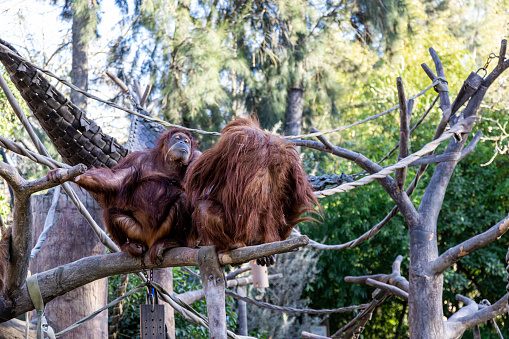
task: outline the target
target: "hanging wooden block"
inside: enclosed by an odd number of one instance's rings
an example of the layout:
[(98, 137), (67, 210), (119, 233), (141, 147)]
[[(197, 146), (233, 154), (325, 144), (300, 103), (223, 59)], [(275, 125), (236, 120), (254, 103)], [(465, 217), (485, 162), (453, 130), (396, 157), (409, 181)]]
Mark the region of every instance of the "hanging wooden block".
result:
[(144, 304), (140, 306), (140, 327), (141, 339), (165, 339), (164, 305), (156, 304)]

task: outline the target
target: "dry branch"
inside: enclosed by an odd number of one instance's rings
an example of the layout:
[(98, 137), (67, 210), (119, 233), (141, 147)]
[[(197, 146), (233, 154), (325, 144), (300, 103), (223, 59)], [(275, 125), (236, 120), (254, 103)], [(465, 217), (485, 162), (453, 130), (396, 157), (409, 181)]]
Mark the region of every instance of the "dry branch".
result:
[(409, 283), (407, 279), (401, 275), (400, 268), (403, 257), (400, 255), (398, 255), (393, 264), (391, 274), (381, 274), (362, 276), (357, 276), (355, 277), (351, 276), (347, 276), (343, 279), (347, 282), (363, 284), (367, 284), (368, 280), (372, 280), (376, 281), (393, 286), (404, 292), (408, 294), (409, 290)]
[(490, 306), (484, 307), (465, 297), (460, 295), (455, 296), (457, 299), (467, 304), (454, 314), (445, 322), (446, 334), (446, 338), (453, 339), (460, 337), (465, 330), (495, 318), (496, 317), (505, 313), (509, 310), (508, 301), (509, 294), (506, 294), (494, 304)]
[[(147, 255), (143, 260), (131, 257), (122, 252), (84, 258), (79, 260), (38, 274), (39, 283), (44, 301), (46, 303), (58, 296), (90, 282), (113, 275), (139, 272), (149, 269), (157, 269), (166, 267), (193, 266), (198, 266), (198, 249), (186, 248), (182, 247), (169, 250), (165, 253), (162, 264), (158, 266), (149, 262)], [(243, 263), (257, 258), (290, 251), (297, 247), (306, 245), (308, 240), (306, 236), (298, 238), (280, 242), (242, 248), (220, 254), (219, 258), (221, 265)], [(24, 282), (25, 275), (22, 286), (14, 291), (11, 301), (4, 295), (0, 295), (0, 321), (5, 321), (33, 309), (33, 305), (29, 296), (27, 288)]]
[[(409, 154), (409, 144), (410, 136), (409, 123), (410, 121), (408, 111), (408, 107), (405, 95), (402, 78), (398, 76), (397, 81), (397, 88), (398, 92), (400, 117), (399, 150), (399, 154), (398, 161), (406, 158)], [(396, 170), (395, 177), (395, 185), (399, 191), (403, 191), (405, 183), (407, 172), (407, 167), (403, 167)]]
[(509, 228), (509, 216), (507, 216), (485, 232), (477, 235), (449, 249), (432, 262), (430, 269), (433, 274), (440, 274), (442, 273), (463, 257), (499, 239)]

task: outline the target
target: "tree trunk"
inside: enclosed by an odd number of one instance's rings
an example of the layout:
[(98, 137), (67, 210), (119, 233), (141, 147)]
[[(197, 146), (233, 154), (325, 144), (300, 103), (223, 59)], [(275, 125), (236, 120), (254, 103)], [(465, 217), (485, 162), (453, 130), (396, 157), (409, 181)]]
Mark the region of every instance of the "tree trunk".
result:
[[(160, 284), (168, 293), (173, 294), (173, 268), (164, 268), (166, 269), (154, 270), (154, 281)], [(165, 323), (167, 327), (167, 332), (172, 339), (175, 339), (175, 324), (174, 311), (172, 307), (167, 303), (163, 303), (165, 310)]]
[[(88, 91), (88, 44), (83, 41), (83, 28), (88, 22), (88, 17), (84, 17), (80, 18), (76, 16), (73, 16), (72, 27), (72, 70), (71, 75), (73, 84), (83, 90)], [(82, 110), (86, 111), (87, 105), (86, 97), (78, 92), (71, 90), (71, 101)]]
[[(55, 213), (54, 225), (49, 232), (47, 238), (40, 251), (32, 261), (30, 267), (32, 275), (88, 256), (105, 254), (106, 250), (88, 224), (65, 193), (60, 195)], [(71, 291), (55, 299), (47, 304), (45, 311), (48, 321), (56, 332), (60, 331), (105, 305), (107, 301), (107, 294), (108, 288), (107, 279), (101, 279)], [(106, 310), (93, 319), (66, 334), (60, 338), (108, 338), (108, 314)], [(52, 201), (52, 194), (33, 196), (32, 204), (33, 222), (34, 227), (33, 240), (34, 246), (43, 228), (47, 213)], [(80, 190), (73, 184), (80, 199), (99, 225), (104, 226), (100, 213), (101, 209), (88, 193)]]
[(285, 115), (285, 135), (297, 135), (301, 133), (302, 125), (303, 101), (302, 103), (303, 95), (303, 89), (299, 87), (292, 87), (288, 93), (287, 102), (287, 107)]

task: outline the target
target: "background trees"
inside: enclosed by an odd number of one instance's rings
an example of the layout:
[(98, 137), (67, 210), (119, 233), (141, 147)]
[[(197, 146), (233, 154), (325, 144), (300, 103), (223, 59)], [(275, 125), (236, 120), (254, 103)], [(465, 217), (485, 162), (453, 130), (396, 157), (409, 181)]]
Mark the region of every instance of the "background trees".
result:
[[(233, 1), (224, 3), (211, 1), (182, 2), (147, 1), (121, 4), (125, 30), (109, 44), (109, 59), (103, 64), (129, 82), (135, 79), (154, 84), (151, 99), (160, 99), (153, 112), (169, 121), (215, 131), (234, 115), (257, 114), (265, 128), (281, 132), (286, 129), (287, 113), (301, 94), (303, 129), (313, 126), (322, 129), (348, 124), (396, 104), (395, 77), (401, 75), (405, 80), (407, 93), (416, 93), (430, 83), (418, 66), (427, 60), (425, 49), (431, 45), (438, 51), (446, 69), (451, 93), (457, 92), (468, 72), (483, 65), (489, 52), (497, 51), (499, 38), (506, 34), (507, 7), (505, 2), (468, 1), (461, 4), (452, 1), (432, 2), (386, 2), (383, 8), (376, 2)], [(480, 167), (493, 156), (494, 145), (489, 140), (477, 146), (476, 157), (467, 158), (456, 168), (439, 222), (440, 242), (444, 248), (462, 241), (497, 221), (507, 209), (507, 155), (498, 156), (490, 166)], [(405, 252), (408, 241), (402, 219), (398, 216), (375, 238), (355, 249), (322, 253), (318, 264), (319, 272), (315, 281), (309, 284), (306, 293), (314, 308), (330, 308), (362, 302), (371, 291), (369, 287), (344, 283), (342, 279), (345, 275), (380, 273), (395, 259), (383, 254)], [(379, 187), (373, 185), (322, 200), (325, 215), (323, 225), (302, 225), (301, 231), (320, 241), (327, 236), (326, 243), (335, 244), (350, 240), (377, 223), (393, 206)], [(445, 275), (445, 299), (452, 300), (455, 293), (496, 300), (505, 289), (503, 256), (508, 245), (506, 241), (496, 243), (464, 259)], [(363, 153), (373, 159), (381, 159), (397, 141), (397, 113), (331, 136), (331, 141)], [(401, 317), (404, 330), (406, 325), (402, 303), (395, 301), (382, 307), (365, 332), (368, 337), (376, 333), (393, 334)], [(351, 163), (303, 149), (303, 156), (311, 174), (338, 173), (354, 174)], [(482, 114), (486, 118), (507, 122), (506, 79), (500, 79), (499, 90), (491, 89)], [(440, 112), (434, 109), (412, 136), (412, 146), (415, 151), (431, 138), (431, 121), (437, 121)], [(435, 97), (431, 94), (416, 100), (412, 124), (423, 114)], [(475, 125), (487, 135), (499, 135), (493, 122), (486, 119)], [(341, 327), (347, 320), (347, 316), (330, 316), (331, 329)], [(445, 315), (458, 308), (458, 302), (444, 305)], [(201, 140), (204, 148), (215, 141), (211, 136)], [(460, 210), (453, 202), (459, 197), (466, 203)], [(35, 176), (35, 169), (24, 172)], [(422, 188), (429, 180), (425, 175)]]

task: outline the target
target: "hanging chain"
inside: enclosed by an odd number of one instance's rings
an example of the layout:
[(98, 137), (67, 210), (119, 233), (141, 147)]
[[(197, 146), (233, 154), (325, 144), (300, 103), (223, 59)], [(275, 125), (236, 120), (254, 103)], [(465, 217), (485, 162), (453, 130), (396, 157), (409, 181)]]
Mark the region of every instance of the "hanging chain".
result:
[(146, 289), (147, 287), (146, 303), (152, 305), (152, 311), (154, 311), (154, 309), (156, 302), (156, 294), (155, 289), (152, 283), (153, 281), (153, 269), (149, 269), (151, 270), (147, 272), (145, 272), (147, 278)]
[(494, 53), (490, 53), (485, 64), (482, 68), (480, 68), (476, 71), (477, 75), (482, 69), (484, 72), (483, 79), (485, 78), (488, 73), (487, 69), (492, 60), (496, 58), (500, 58)]

